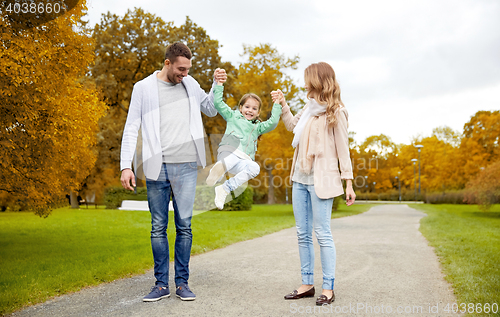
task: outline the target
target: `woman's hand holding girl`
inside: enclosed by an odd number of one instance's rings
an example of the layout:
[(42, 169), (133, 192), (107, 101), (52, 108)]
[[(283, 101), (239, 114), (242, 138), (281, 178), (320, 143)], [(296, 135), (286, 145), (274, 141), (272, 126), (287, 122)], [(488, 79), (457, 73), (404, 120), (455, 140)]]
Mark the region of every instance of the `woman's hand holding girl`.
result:
[(279, 90), (273, 91), (271, 92), (272, 100), (273, 98), (273, 103), (277, 103), (282, 105), (282, 106), (286, 105), (286, 103), (283, 92), (282, 91), (278, 89)]

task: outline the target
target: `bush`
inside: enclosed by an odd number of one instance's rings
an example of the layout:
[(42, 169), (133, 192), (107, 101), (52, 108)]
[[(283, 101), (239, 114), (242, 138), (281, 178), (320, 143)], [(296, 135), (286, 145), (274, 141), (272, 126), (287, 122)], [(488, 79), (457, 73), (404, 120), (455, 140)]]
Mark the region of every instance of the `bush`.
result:
[(466, 186), (465, 198), (468, 203), (478, 203), (482, 210), (488, 210), (492, 204), (499, 203), (500, 201), (500, 160), (489, 165), (474, 178), (469, 181)]
[(196, 189), (195, 199), (194, 206), (194, 210), (209, 210), (213, 208), (214, 204), (214, 199), (215, 195), (214, 191), (214, 187), (206, 185), (201, 185), (203, 186), (197, 186)]
[(339, 204), (343, 203), (346, 201), (342, 198), (346, 195), (344, 194), (345, 195), (338, 196), (334, 198), (332, 208), (332, 212), (337, 211), (338, 209)]
[[(201, 186), (197, 186), (194, 207), (195, 210), (211, 210), (215, 208), (215, 202), (214, 204), (215, 194), (214, 187), (205, 185)], [(236, 198), (226, 203), (223, 210), (228, 211), (237, 211), (250, 210), (253, 203), (253, 190), (251, 187), (247, 187), (243, 192), (237, 190), (236, 194), (240, 194)], [(231, 197), (231, 193), (228, 197)]]
[[(365, 193), (361, 192), (356, 192), (356, 200), (363, 200), (386, 201), (399, 201), (399, 190), (389, 190), (385, 192), (380, 193), (366, 192)], [(401, 201), (415, 201), (415, 193), (414, 189), (401, 189)], [(417, 201), (424, 201), (424, 194), (417, 195)]]
[(435, 204), (466, 204), (465, 196), (466, 192), (463, 190), (454, 190), (456, 191), (439, 192), (427, 193), (425, 199), (426, 203)]
[(360, 192), (356, 193), (356, 200), (380, 200), (378, 199), (378, 195), (379, 194), (370, 192), (362, 193), (358, 193)]
[(144, 187), (137, 187), (137, 195), (133, 192), (122, 187), (108, 187), (105, 191), (104, 198), (104, 202), (106, 206), (106, 209), (116, 209), (121, 206), (122, 200), (147, 200), (147, 189)]
[(225, 204), (225, 206), (223, 210), (230, 211), (240, 211), (251, 210), (253, 202), (253, 188), (249, 186), (241, 193), (241, 194), (234, 199), (229, 202)]
[[(107, 209), (116, 209), (120, 207), (123, 200), (140, 200), (147, 201), (147, 187), (137, 187), (137, 194), (134, 193), (121, 187), (110, 187), (105, 190), (104, 201)], [(197, 186), (195, 195), (194, 210), (210, 210), (215, 208), (214, 200), (215, 196), (214, 187), (204, 185), (202, 186)], [(253, 202), (253, 190), (251, 187), (247, 187), (239, 196), (225, 204), (225, 208), (222, 210), (233, 211), (251, 210)]]

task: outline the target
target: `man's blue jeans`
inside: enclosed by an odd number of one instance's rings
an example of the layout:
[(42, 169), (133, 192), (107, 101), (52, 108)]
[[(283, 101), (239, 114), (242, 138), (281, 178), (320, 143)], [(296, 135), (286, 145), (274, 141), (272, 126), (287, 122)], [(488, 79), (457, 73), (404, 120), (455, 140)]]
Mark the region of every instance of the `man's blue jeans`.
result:
[(334, 290), (334, 285), (336, 258), (336, 251), (330, 227), (333, 199), (322, 199), (317, 196), (315, 192), (314, 185), (309, 185), (293, 182), (292, 193), (293, 195), (292, 199), (294, 216), (295, 216), (301, 266), (302, 284), (309, 285), (314, 285), (313, 277), (314, 271), (314, 250), (312, 236), (312, 231), (314, 229), (320, 248), (321, 262), (323, 274), (323, 281), (322, 288), (328, 290)]
[(169, 276), (169, 245), (167, 237), (168, 215), (168, 208), (171, 195), (173, 201), (176, 232), (174, 261), (175, 275), (175, 282), (177, 286), (187, 282), (189, 278), (189, 263), (192, 244), (192, 239), (191, 222), (196, 189), (197, 171), (197, 165), (195, 161), (192, 163), (181, 163), (163, 164), (158, 180), (146, 179), (148, 201), (152, 220), (151, 241), (154, 260), (154, 272), (157, 286), (168, 286)]

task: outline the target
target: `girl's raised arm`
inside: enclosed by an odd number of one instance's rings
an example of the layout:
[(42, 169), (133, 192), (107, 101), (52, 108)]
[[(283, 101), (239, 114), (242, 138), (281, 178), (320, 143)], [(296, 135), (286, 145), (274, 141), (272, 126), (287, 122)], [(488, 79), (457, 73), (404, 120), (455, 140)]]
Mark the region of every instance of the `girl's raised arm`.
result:
[(281, 117), (284, 123), (287, 130), (292, 132), (298, 122), (304, 110), (303, 108), (298, 114), (295, 115), (295, 116), (291, 113), (290, 108), (287, 104), (283, 94), (281, 90), (277, 89), (279, 90), (271, 92), (272, 97), (274, 102), (278, 102), (281, 104), (282, 108), (282, 112)]
[(217, 79), (217, 84), (214, 88), (214, 106), (218, 112), (226, 121), (231, 118), (234, 114), (233, 110), (223, 101), (223, 94), (224, 88), (222, 84), (225, 82), (225, 78), (222, 82), (218, 80)]

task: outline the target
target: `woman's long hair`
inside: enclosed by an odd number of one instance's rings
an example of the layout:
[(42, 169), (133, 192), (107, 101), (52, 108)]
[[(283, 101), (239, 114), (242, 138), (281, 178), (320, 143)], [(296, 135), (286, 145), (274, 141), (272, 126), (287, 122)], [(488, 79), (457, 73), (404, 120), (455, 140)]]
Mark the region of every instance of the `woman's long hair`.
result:
[(322, 62), (317, 63), (313, 63), (305, 69), (304, 74), (305, 83), (308, 91), (306, 96), (309, 98), (314, 98), (318, 103), (327, 104), (326, 113), (327, 117), (327, 121), (330, 126), (334, 126), (336, 123), (336, 113), (343, 103), (340, 96), (340, 88), (333, 69), (328, 63)]

